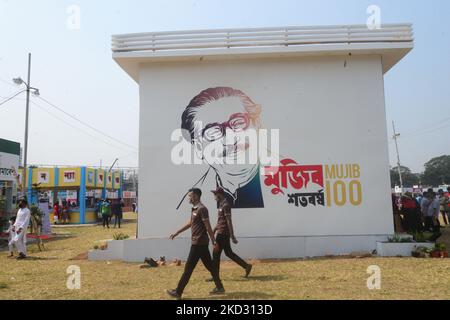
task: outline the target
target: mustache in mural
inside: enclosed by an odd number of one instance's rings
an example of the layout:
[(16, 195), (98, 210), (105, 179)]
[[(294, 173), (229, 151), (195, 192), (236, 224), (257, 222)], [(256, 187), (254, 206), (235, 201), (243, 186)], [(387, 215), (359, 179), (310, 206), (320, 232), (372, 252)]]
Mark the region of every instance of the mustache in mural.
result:
[(221, 155), (223, 158), (232, 157), (237, 157), (240, 152), (245, 152), (250, 149), (250, 145), (247, 141), (246, 143), (236, 143), (233, 145), (228, 145), (224, 146), (223, 151)]
[(205, 162), (211, 164), (243, 164), (254, 165), (260, 163), (264, 165), (268, 165), (275, 166), (279, 165), (279, 129), (269, 129), (249, 130), (242, 134), (237, 134), (232, 132), (214, 141), (205, 141), (200, 139), (194, 140), (190, 144), (184, 137), (187, 131), (180, 129), (175, 129), (171, 135), (171, 141), (178, 142), (172, 147), (171, 156), (172, 163), (176, 165), (189, 164), (201, 164)]

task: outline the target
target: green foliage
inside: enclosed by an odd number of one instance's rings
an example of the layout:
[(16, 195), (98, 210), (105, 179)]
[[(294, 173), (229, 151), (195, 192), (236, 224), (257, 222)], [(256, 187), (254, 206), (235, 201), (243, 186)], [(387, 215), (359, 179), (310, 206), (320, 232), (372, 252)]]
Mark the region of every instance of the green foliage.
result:
[(30, 207), (30, 211), (31, 215), (35, 220), (37, 222), (38, 226), (41, 226), (42, 224), (42, 218), (44, 214), (43, 213), (38, 206), (37, 206), (33, 204)]
[(447, 183), (450, 183), (450, 155), (444, 155), (442, 156), (433, 158), (424, 165), (425, 169), (423, 176), (423, 183), (429, 185), (436, 186)]
[[(402, 175), (403, 186), (406, 187), (412, 187), (415, 185), (419, 184), (420, 178), (420, 174), (412, 173), (410, 169), (409, 168), (404, 166), (400, 166), (400, 171)], [(400, 181), (397, 167), (394, 167), (390, 169), (391, 186), (393, 189), (396, 185), (398, 186), (400, 185)]]
[(6, 217), (2, 217), (1, 219), (0, 217), (0, 232), (4, 232), (2, 231), (8, 228), (8, 223), (9, 223), (7, 218)]
[[(450, 183), (450, 155), (443, 155), (438, 157), (433, 158), (424, 164), (425, 170), (423, 173), (412, 173), (410, 169), (404, 166), (400, 166), (402, 177), (404, 187), (410, 187), (421, 184), (423, 185), (436, 186)], [(400, 185), (400, 181), (398, 172), (397, 167), (392, 167), (390, 171), (391, 185), (392, 189), (396, 185)]]
[(389, 237), (388, 238), (388, 242), (391, 243), (409, 243), (413, 242), (412, 239), (411, 239), (407, 237), (402, 237), (401, 235), (397, 234), (393, 235), (395, 236)]
[(129, 238), (129, 235), (128, 235), (121, 233), (116, 233), (114, 234), (113, 235), (113, 239), (116, 240), (124, 240)]
[(433, 251), (446, 251), (446, 245), (443, 243), (436, 243)]
[(414, 232), (412, 235), (414, 240), (417, 242), (425, 242), (426, 240), (424, 234), (421, 232)]

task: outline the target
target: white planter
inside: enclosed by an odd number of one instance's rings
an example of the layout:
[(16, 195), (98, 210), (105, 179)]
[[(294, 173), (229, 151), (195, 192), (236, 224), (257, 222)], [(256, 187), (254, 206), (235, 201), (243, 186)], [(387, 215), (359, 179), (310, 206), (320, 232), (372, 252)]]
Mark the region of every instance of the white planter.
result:
[(88, 260), (94, 260), (92, 261), (101, 260), (119, 260), (123, 259), (123, 246), (124, 240), (111, 240), (107, 242), (107, 249), (105, 250), (90, 250), (88, 253)]
[(434, 247), (434, 243), (397, 243), (381, 242), (377, 242), (376, 250), (378, 255), (384, 257), (389, 257), (402, 256), (407, 257), (412, 256), (411, 252), (417, 247), (425, 247), (430, 249)]

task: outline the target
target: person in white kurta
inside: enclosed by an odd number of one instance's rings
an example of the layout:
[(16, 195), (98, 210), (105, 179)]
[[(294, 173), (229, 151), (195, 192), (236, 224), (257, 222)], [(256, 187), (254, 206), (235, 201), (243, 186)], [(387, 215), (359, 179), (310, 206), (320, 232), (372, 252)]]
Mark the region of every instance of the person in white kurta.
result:
[(19, 208), (14, 225), (14, 231), (16, 234), (13, 239), (13, 243), (16, 247), (19, 253), (18, 259), (25, 258), (27, 253), (26, 248), (26, 235), (31, 216), (31, 213), (27, 206), (28, 205), (26, 200), (21, 200), (19, 204)]
[(13, 257), (14, 255), (14, 248), (13, 241), (15, 234), (14, 229), (15, 217), (12, 217), (9, 221), (9, 227), (6, 232), (8, 235), (8, 248), (10, 253), (9, 257)]

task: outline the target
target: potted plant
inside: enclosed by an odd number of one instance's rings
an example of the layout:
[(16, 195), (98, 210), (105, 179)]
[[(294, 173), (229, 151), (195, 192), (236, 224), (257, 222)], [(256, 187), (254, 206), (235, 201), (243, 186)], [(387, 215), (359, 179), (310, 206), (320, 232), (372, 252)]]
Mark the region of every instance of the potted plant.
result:
[(124, 240), (129, 238), (129, 235), (128, 235), (121, 233), (114, 233), (113, 235), (113, 239), (116, 240)]
[[(392, 237), (388, 237), (387, 241), (377, 241), (377, 246), (376, 250), (378, 255), (387, 257), (406, 256), (411, 256), (415, 251), (417, 256), (425, 255), (425, 253), (420, 253), (420, 251), (416, 251), (418, 247), (431, 248), (435, 245), (434, 244), (425, 242), (419, 242), (415, 241), (411, 235), (395, 234)], [(418, 240), (423, 240), (419, 237), (418, 235)]]
[(431, 253), (431, 257), (436, 258), (448, 258), (448, 253), (446, 249), (446, 245), (442, 243), (436, 243), (434, 248)]
[(419, 247), (415, 247), (413, 251), (411, 253), (412, 256), (418, 258), (429, 258), (431, 255), (432, 250), (429, 248), (422, 246), (417, 246)]

